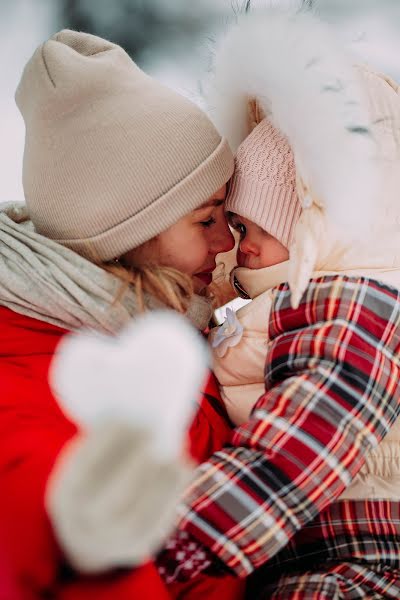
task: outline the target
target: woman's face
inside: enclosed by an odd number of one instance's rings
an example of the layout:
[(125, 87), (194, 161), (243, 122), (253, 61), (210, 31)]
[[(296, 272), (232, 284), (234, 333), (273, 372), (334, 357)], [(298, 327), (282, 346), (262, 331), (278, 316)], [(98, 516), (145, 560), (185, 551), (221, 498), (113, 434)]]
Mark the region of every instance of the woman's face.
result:
[(148, 242), (126, 254), (124, 258), (125, 264), (132, 265), (143, 264), (150, 262), (165, 266), (172, 267), (192, 277), (196, 293), (202, 293), (212, 280), (212, 273), (216, 266), (216, 258), (217, 254), (231, 250), (234, 246), (234, 239), (227, 222), (224, 212), (224, 204), (226, 192), (226, 186), (225, 185), (200, 207), (184, 217), (168, 229)]

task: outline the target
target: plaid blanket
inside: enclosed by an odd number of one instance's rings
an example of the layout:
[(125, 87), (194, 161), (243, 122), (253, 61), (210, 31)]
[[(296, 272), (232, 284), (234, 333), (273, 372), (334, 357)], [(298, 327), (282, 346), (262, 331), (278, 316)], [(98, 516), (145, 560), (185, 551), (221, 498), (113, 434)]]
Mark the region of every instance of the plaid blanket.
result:
[[(400, 296), (397, 290), (367, 278), (328, 276), (311, 281), (298, 309), (290, 308), (290, 292), (286, 283), (276, 288), (269, 326), (270, 341), (265, 374), (266, 392), (259, 400), (249, 422), (235, 431), (232, 445), (216, 453), (198, 469), (197, 475), (180, 509), (180, 531), (187, 533), (187, 546), (195, 540), (205, 548), (205, 565), (209, 565), (209, 553), (239, 576), (247, 576), (289, 546), (290, 541), (338, 498), (362, 466), (365, 455), (381, 441), (400, 412), (400, 352)], [(173, 557), (169, 554), (167, 563), (171, 566)]]

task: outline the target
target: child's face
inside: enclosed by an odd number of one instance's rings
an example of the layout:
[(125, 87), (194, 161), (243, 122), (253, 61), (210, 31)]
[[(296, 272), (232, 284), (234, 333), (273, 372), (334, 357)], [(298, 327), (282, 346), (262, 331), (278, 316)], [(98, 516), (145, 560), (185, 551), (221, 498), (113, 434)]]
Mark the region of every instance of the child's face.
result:
[(289, 256), (288, 249), (279, 242), (276, 238), (269, 234), (253, 222), (245, 218), (233, 213), (229, 213), (229, 221), (231, 225), (240, 235), (240, 239), (237, 254), (237, 261), (239, 266), (254, 269), (258, 269), (272, 266), (288, 260)]

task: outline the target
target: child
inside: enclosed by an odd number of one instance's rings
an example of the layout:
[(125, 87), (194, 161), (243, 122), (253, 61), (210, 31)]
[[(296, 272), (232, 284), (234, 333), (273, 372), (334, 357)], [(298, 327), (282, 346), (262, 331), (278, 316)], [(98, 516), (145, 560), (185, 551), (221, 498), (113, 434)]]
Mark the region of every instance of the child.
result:
[[(240, 236), (237, 257), (238, 267), (232, 271), (232, 283), (239, 294), (253, 300), (235, 313), (229, 310), (225, 323), (210, 334), (215, 374), (219, 381), (227, 412), (235, 425), (246, 424), (257, 401), (265, 393), (264, 375), (268, 346), (269, 315), (276, 287), (288, 280), (290, 249), (294, 243), (296, 227), (303, 211), (297, 190), (294, 156), (287, 139), (266, 117), (260, 122), (240, 146), (236, 156), (236, 165), (225, 207), (229, 216), (230, 223)], [(391, 453), (400, 451), (400, 421), (397, 421), (386, 438), (341, 497), (400, 497), (397, 490), (400, 474), (397, 469), (382, 478), (383, 465), (389, 461), (397, 464)], [(369, 87), (371, 102), (393, 105), (393, 129), (400, 126), (400, 100), (396, 84), (367, 70), (363, 75)], [(338, 273), (352, 277), (371, 277), (370, 256), (359, 254), (358, 261), (344, 269), (335, 262), (337, 254), (333, 253), (320, 268), (316, 268), (312, 275), (313, 279)], [(388, 256), (387, 268), (382, 267), (374, 272), (372, 277), (400, 289), (400, 266), (393, 269), (394, 256)], [(255, 106), (259, 116), (260, 108), (250, 103), (250, 110)], [(378, 248), (371, 246), (372, 253), (379, 253)]]
[[(239, 294), (245, 298), (252, 298), (252, 302), (244, 306), (235, 314), (228, 308), (226, 321), (222, 326), (211, 331), (210, 338), (214, 356), (214, 371), (221, 385), (226, 408), (233, 423), (237, 425), (247, 422), (253, 407), (264, 391), (264, 368), (267, 351), (268, 317), (274, 287), (288, 279), (289, 246), (293, 240), (294, 229), (301, 213), (301, 206), (296, 190), (296, 180), (293, 154), (284, 136), (265, 117), (239, 148), (236, 158), (236, 169), (230, 185), (230, 190), (225, 207), (228, 213), (231, 226), (240, 236), (237, 257), (238, 266), (231, 274), (232, 283)], [(255, 196), (256, 185), (262, 189), (262, 196)]]
[[(256, 572), (259, 586), (249, 597), (283, 599), (394, 597), (400, 596), (398, 541), (400, 533), (398, 522), (400, 435), (397, 409), (382, 441), (375, 438), (387, 399), (399, 402), (400, 295), (399, 206), (400, 167), (399, 158), (400, 102), (396, 84), (365, 69), (345, 68), (330, 47), (328, 35), (300, 17), (281, 19), (270, 17), (241, 23), (225, 42), (216, 62), (216, 86), (219, 96), (212, 100), (217, 124), (235, 148), (246, 135), (248, 97), (257, 97), (265, 116), (240, 148), (226, 206), (241, 237), (234, 280), (253, 300), (211, 335), (215, 368), (232, 419), (238, 425), (229, 447), (217, 453), (200, 470), (181, 507), (179, 530), (208, 549), (207, 561), (222, 564), (240, 577)], [(168, 556), (167, 575), (173, 576), (173, 557)]]

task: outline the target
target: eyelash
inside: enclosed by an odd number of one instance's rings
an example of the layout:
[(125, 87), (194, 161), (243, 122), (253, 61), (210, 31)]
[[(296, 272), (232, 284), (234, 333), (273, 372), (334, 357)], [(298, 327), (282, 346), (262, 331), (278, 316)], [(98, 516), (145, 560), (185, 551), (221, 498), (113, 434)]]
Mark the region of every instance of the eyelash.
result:
[(244, 237), (246, 234), (246, 227), (241, 223), (234, 223), (236, 224), (232, 225), (235, 230), (239, 233), (241, 237)]
[(212, 226), (212, 225), (216, 223), (216, 221), (214, 217), (210, 217), (207, 221), (202, 221), (200, 224), (203, 226), (201, 227), (208, 228)]

